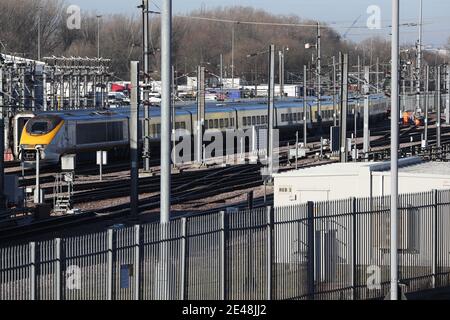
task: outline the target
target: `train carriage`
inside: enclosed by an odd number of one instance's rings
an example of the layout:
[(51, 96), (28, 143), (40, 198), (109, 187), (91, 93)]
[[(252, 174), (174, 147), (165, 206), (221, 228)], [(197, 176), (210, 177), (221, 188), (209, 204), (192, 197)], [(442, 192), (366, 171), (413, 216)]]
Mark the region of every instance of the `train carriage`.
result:
[[(26, 161), (34, 161), (36, 146), (42, 146), (41, 158), (44, 162), (57, 163), (62, 155), (70, 153), (92, 153), (98, 150), (115, 150), (129, 147), (129, 126), (130, 108), (115, 108), (108, 110), (79, 110), (27, 113), (18, 114), (14, 119), (14, 140), (16, 156)], [(217, 129), (223, 131), (230, 129), (247, 129), (257, 126), (268, 126), (267, 101), (224, 103), (206, 103), (204, 129)], [(274, 127), (284, 130), (298, 130), (303, 123), (305, 112), (302, 99), (284, 99), (275, 103), (274, 114)], [(176, 107), (175, 129), (185, 129), (192, 134), (196, 132), (197, 112), (197, 106), (193, 103)], [(150, 110), (149, 133), (149, 139), (152, 145), (159, 143), (161, 131), (160, 120), (160, 106), (152, 106)], [(387, 107), (385, 95), (371, 95), (370, 118), (377, 119), (385, 116)], [(322, 120), (325, 126), (332, 124), (335, 110), (331, 97), (325, 97), (321, 100)], [(308, 96), (306, 115), (309, 129), (313, 129), (317, 122), (317, 100)], [(140, 108), (139, 138), (143, 141), (143, 128), (145, 123), (143, 109)], [(349, 100), (349, 122), (357, 103), (353, 98)], [(363, 116), (364, 109), (361, 105), (359, 109), (359, 117)]]

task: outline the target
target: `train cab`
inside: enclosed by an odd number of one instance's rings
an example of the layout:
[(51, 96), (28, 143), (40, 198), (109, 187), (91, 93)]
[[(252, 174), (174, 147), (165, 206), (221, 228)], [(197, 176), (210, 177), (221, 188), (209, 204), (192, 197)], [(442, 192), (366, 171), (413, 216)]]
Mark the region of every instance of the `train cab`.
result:
[[(36, 147), (40, 146), (41, 148), (45, 148), (52, 143), (63, 125), (64, 121), (59, 115), (41, 115), (32, 118), (26, 122), (22, 132), (20, 141), (21, 149), (21, 159), (26, 162), (32, 161), (36, 161)], [(45, 152), (41, 153), (41, 158), (44, 159), (46, 155)]]

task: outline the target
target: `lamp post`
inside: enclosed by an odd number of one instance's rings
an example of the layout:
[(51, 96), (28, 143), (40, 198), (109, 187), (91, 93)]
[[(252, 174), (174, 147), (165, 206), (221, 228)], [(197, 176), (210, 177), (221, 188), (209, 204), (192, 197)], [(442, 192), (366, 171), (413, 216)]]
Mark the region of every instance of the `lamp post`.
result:
[(398, 141), (399, 129), (398, 125), (399, 107), (399, 0), (392, 0), (392, 23), (391, 68), (392, 77), (391, 86), (391, 174), (391, 200), (390, 223), (390, 271), (391, 275), (390, 288), (390, 296), (391, 300), (398, 300)]
[(37, 47), (38, 55), (37, 60), (40, 61), (41, 59), (41, 20), (42, 6), (39, 6), (38, 9), (38, 40)]
[(100, 58), (100, 20), (102, 16), (100, 15), (98, 15), (96, 16), (97, 20), (97, 58)]
[(279, 72), (280, 92), (280, 98), (283, 98), (284, 96), (284, 91), (285, 71), (285, 51), (289, 51), (289, 47), (285, 47), (283, 46), (282, 50), (279, 51)]
[(321, 102), (321, 31), (320, 22), (317, 22), (317, 39), (316, 44), (312, 44), (308, 43), (305, 44), (305, 49), (310, 49), (311, 47), (315, 47), (316, 49), (316, 61), (317, 59), (316, 66), (317, 88), (317, 118), (320, 134), (322, 130), (322, 125)]

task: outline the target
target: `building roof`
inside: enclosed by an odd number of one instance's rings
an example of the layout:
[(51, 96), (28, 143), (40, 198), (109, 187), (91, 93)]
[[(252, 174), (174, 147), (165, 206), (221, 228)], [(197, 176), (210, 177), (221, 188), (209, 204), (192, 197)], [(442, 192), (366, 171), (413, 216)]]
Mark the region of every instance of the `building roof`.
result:
[[(390, 161), (385, 162), (365, 162), (335, 163), (285, 172), (274, 176), (279, 177), (290, 177), (313, 176), (349, 175), (355, 175), (359, 174), (361, 168), (368, 168), (366, 169), (373, 172), (388, 173), (390, 170)], [(450, 176), (450, 163), (442, 162), (427, 162), (418, 157), (409, 157), (411, 158), (399, 159), (399, 173), (404, 174), (437, 175), (446, 176)]]

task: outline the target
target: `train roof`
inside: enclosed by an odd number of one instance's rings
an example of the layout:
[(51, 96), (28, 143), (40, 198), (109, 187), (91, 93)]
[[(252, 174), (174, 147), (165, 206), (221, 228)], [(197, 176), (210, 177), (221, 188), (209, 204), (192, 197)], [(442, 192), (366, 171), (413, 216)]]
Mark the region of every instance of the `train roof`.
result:
[[(119, 107), (121, 108), (101, 109), (62, 110), (58, 111), (39, 111), (34, 114), (39, 115), (56, 115), (66, 120), (90, 120), (94, 118), (119, 119), (130, 116), (130, 107)], [(259, 99), (260, 100), (228, 102), (207, 102), (205, 110), (207, 114), (211, 113), (222, 112), (227, 113), (236, 111), (255, 110), (267, 109), (267, 100)], [(276, 109), (286, 109), (303, 106), (303, 99), (287, 98), (282, 100), (276, 100), (274, 104)], [(196, 114), (197, 110), (196, 102), (192, 102), (174, 106), (178, 116)], [(160, 106), (152, 106), (150, 109), (150, 117), (161, 117), (161, 112)], [(333, 105), (332, 96), (324, 96), (321, 100), (321, 105), (326, 106)], [(384, 94), (375, 94), (370, 96), (370, 100), (378, 100), (386, 98)], [(313, 106), (317, 104), (317, 99), (314, 97), (308, 97), (307, 102), (309, 106)], [(143, 107), (140, 107), (140, 117), (143, 117)], [(349, 100), (356, 101), (355, 96)]]

